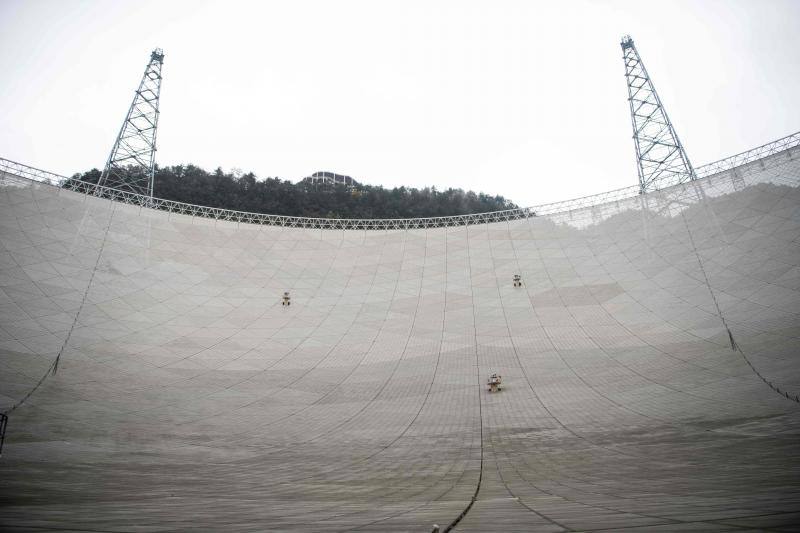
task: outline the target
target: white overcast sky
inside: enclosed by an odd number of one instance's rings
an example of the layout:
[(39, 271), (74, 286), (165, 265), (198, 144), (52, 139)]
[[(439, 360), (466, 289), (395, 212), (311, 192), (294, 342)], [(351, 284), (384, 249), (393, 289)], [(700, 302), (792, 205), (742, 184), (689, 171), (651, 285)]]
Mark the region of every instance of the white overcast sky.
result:
[(630, 32), (694, 166), (734, 154), (800, 130), (800, 0), (634, 1), (453, 1), (282, 1), (271, 2), (0, 0), (0, 156), (66, 175), (103, 165), (153, 47), (165, 50), (157, 160), (160, 165), (194, 163), (210, 170), (218, 166), (297, 180), (320, 169), (344, 173), (369, 184), (456, 187), (503, 195), (524, 206), (576, 197), (634, 184), (637, 178), (619, 37)]

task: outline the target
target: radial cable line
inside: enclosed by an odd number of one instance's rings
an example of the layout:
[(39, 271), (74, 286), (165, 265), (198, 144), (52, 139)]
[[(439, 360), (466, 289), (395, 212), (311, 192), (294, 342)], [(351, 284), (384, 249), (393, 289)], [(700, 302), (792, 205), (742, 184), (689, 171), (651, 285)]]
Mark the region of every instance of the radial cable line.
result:
[(101, 259), (109, 232), (115, 211), (115, 205), (112, 203), (111, 211), (98, 252), (97, 257), (84, 293), (73, 321), (63, 343), (58, 352), (54, 360), (36, 384), (18, 401), (2, 414), (6, 416), (24, 403), (36, 392), (49, 376), (53, 375), (57, 372), (60, 359), (69, 341), (84, 307), (86, 301)]
[(482, 404), (480, 380), (479, 378), (478, 394), (479, 396), (479, 408), (480, 430), (480, 468), (478, 481), (473, 495), (470, 501), (462, 511), (443, 531), (443, 533), (448, 533), (465, 517), (477, 499), (481, 487), (484, 462), (483, 422), (482, 409)]
[(680, 215), (683, 221), (687, 231), (693, 251), (696, 257), (700, 270), (713, 301), (720, 319), (728, 334), (732, 350), (738, 352), (754, 373), (766, 384), (777, 393), (784, 397), (797, 403), (800, 403), (800, 394), (791, 394), (787, 391), (783, 390), (772, 382), (765, 378), (755, 367), (735, 340), (729, 327), (724, 317), (706, 272), (700, 255), (698, 251), (689, 225), (683, 212)]
[[(482, 409), (482, 385), (480, 373), (480, 366), (478, 350), (477, 333), (477, 325), (475, 305), (474, 290), (471, 291), (472, 297), (473, 329), (475, 337), (475, 345), (476, 371), (478, 380), (477, 384), (480, 430), (480, 466), (479, 475), (475, 490), (470, 501), (458, 516), (448, 525), (444, 528), (443, 533), (448, 533), (464, 518), (474, 504), (478, 497), (482, 482), (482, 477), (484, 466), (484, 438), (483, 431), (484, 423)], [(469, 267), (470, 284), (472, 284), (472, 278), (471, 259), (469, 241), (469, 233), (467, 230), (467, 257), (470, 262)]]

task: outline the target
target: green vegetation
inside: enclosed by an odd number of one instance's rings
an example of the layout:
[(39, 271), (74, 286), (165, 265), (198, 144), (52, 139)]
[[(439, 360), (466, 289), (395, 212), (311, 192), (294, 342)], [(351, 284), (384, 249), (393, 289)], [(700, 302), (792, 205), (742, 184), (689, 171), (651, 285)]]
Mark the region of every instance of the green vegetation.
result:
[[(177, 165), (156, 169), (154, 196), (161, 198), (199, 205), (251, 212), (293, 216), (339, 218), (396, 218), (445, 216), (513, 209), (516, 205), (503, 197), (454, 189), (440, 191), (435, 188), (416, 189), (403, 187), (387, 189), (380, 186), (358, 185), (352, 188), (341, 185), (315, 185), (303, 180), (297, 184), (276, 178), (259, 179), (252, 173), (236, 175), (218, 169), (211, 173), (193, 165)], [(97, 184), (101, 172), (95, 169), (70, 178)]]

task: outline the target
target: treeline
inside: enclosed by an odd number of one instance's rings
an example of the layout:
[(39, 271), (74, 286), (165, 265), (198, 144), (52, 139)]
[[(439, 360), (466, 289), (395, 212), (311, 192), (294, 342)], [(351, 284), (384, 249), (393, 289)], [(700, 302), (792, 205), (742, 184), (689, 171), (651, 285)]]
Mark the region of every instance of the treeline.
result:
[[(219, 168), (211, 173), (193, 165), (177, 165), (157, 169), (154, 181), (154, 196), (161, 198), (199, 205), (251, 212), (294, 216), (336, 218), (397, 218), (446, 216), (502, 210), (516, 208), (515, 204), (501, 196), (494, 196), (457, 189), (438, 190), (434, 188), (419, 189), (403, 187), (387, 189), (380, 186), (360, 185), (354, 188), (334, 184), (316, 185), (303, 180), (297, 184), (277, 178), (258, 179), (252, 172), (239, 175), (224, 172)], [(94, 169), (82, 174), (76, 174), (71, 178), (97, 184), (101, 171)]]

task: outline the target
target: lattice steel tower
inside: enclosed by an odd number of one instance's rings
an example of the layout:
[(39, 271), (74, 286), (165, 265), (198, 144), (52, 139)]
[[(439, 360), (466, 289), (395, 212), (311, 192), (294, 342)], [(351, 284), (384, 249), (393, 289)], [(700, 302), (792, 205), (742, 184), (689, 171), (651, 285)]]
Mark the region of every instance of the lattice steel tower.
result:
[(99, 180), (98, 185), (140, 194), (152, 197), (155, 161), (157, 127), (159, 115), (159, 102), (164, 52), (158, 48), (153, 51), (143, 76)]
[(643, 63), (630, 36), (623, 36), (621, 43), (625, 67), (634, 140), (636, 152), (641, 193), (696, 179), (694, 170), (684, 150), (650, 79)]

